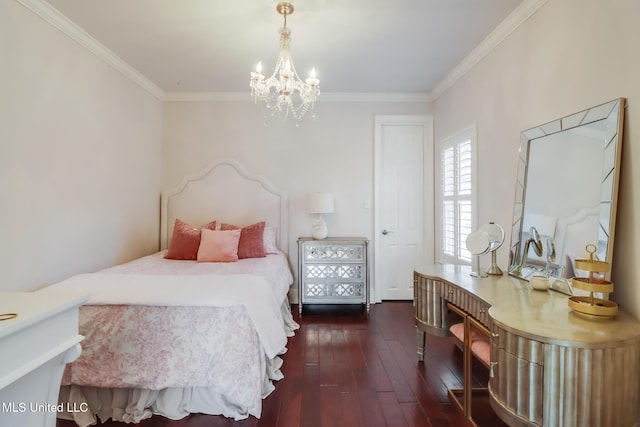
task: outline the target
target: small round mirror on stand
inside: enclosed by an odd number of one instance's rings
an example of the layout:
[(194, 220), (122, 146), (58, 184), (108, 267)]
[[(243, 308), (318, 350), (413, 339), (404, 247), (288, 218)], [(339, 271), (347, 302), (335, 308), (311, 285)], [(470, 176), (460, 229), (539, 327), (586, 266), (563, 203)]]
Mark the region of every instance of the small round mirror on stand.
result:
[(490, 249), (490, 236), (484, 231), (478, 230), (470, 233), (466, 239), (466, 245), (467, 249), (471, 254), (473, 256), (471, 276), (476, 277), (487, 277), (487, 274), (480, 269), (480, 260), (479, 262), (480, 255), (487, 253)]
[(496, 257), (496, 252), (499, 247), (503, 244), (505, 236), (504, 229), (499, 225), (492, 222), (482, 225), (479, 230), (485, 232), (489, 238), (489, 250), (491, 253), (491, 263), (485, 272), (489, 275), (502, 275), (503, 273), (497, 264)]

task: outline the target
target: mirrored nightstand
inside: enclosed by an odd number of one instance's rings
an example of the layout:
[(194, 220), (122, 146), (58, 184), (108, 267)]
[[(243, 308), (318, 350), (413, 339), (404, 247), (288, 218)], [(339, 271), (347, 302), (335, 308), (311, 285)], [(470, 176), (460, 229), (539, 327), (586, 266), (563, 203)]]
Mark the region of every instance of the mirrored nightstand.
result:
[(299, 314), (302, 314), (303, 304), (364, 304), (368, 314), (369, 308), (368, 239), (359, 237), (340, 237), (318, 240), (308, 237), (300, 237), (298, 241), (298, 276)]

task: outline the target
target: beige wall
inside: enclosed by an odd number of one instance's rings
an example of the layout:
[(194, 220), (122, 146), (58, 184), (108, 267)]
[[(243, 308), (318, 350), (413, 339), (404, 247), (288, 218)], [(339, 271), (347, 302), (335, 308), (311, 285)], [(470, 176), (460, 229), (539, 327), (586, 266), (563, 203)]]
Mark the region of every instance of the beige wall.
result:
[(0, 9), (0, 290), (31, 290), (62, 279), (76, 273), (91, 271), (155, 251), (158, 246), (158, 223), (161, 156), (161, 102), (15, 1), (1, 1)]
[[(495, 221), (504, 225), (510, 224), (515, 186), (517, 150), (520, 131), (619, 97), (628, 98), (624, 140), (617, 229), (612, 276), (616, 290), (613, 298), (636, 317), (640, 317), (640, 226), (638, 213), (640, 209), (640, 150), (638, 146), (640, 131), (640, 57), (638, 46), (640, 39), (640, 2), (633, 0), (549, 0), (542, 8), (467, 74), (435, 101), (436, 142), (473, 122), (477, 122), (479, 185), (479, 222)], [(504, 246), (500, 252), (501, 265), (507, 266), (507, 251)]]
[(330, 235), (347, 235), (372, 237), (373, 225), (373, 209), (364, 209), (363, 200), (373, 201), (373, 177), (374, 115), (423, 115), (431, 112), (429, 103), (371, 102), (337, 102), (319, 101), (315, 108), (316, 121), (306, 116), (297, 128), (290, 120), (286, 122), (272, 118), (264, 125), (261, 109), (251, 102), (165, 102), (164, 113), (163, 190), (175, 186), (183, 175), (200, 170), (215, 158), (236, 158), (252, 173), (266, 176), (274, 185), (287, 191), (290, 199), (290, 252), (292, 261), (297, 258), (296, 238), (310, 235), (311, 217), (305, 213), (304, 200), (307, 192), (326, 191), (334, 194), (336, 212), (326, 216)]
[[(521, 130), (621, 96), (628, 99), (618, 223), (614, 260), (615, 299), (640, 318), (640, 273), (635, 265), (639, 257), (640, 227), (635, 219), (640, 199), (632, 197), (640, 185), (640, 174), (636, 173), (640, 152), (634, 145), (634, 135), (640, 134), (640, 57), (638, 53), (640, 3), (633, 0), (551, 0), (434, 103), (318, 102), (316, 122), (305, 119), (299, 128), (274, 119), (264, 127), (259, 109), (250, 102), (172, 102), (162, 103), (16, 2), (0, 2), (0, 93), (0, 212), (2, 239), (0, 246), (0, 290), (29, 290), (82, 271), (90, 271), (149, 253), (158, 247), (158, 192), (175, 185), (184, 174), (199, 170), (215, 158), (237, 157), (250, 171), (269, 177), (273, 184), (289, 191), (291, 210), (291, 247), (297, 236), (308, 234), (310, 219), (304, 212), (304, 195), (310, 191), (332, 191), (336, 198), (336, 213), (327, 217), (331, 234), (356, 234), (372, 237), (374, 211), (363, 208), (363, 200), (372, 200), (374, 115), (434, 113), (436, 141), (476, 122), (478, 138), (479, 194), (479, 221), (510, 224), (515, 180), (517, 144)], [(500, 250), (501, 265), (506, 266), (506, 249)]]

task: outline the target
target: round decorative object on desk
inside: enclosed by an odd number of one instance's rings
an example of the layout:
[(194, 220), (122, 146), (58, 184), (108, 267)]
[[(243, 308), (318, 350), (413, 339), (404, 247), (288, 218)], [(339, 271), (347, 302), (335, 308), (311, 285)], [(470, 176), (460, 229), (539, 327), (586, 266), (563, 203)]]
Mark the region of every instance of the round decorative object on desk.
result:
[(466, 239), (466, 246), (470, 253), (474, 255), (480, 255), (484, 254), (488, 252), (490, 247), (490, 240), (489, 236), (486, 232), (479, 230), (471, 232)]
[(473, 256), (472, 272), (469, 274), (474, 277), (487, 277), (487, 273), (481, 271), (479, 263), (479, 256), (485, 254), (490, 250), (491, 244), (489, 234), (481, 230), (470, 232), (466, 239), (466, 245), (467, 249)]
[(550, 287), (550, 282), (548, 277), (539, 275), (533, 275), (532, 277), (531, 275), (529, 282), (534, 290), (543, 291), (547, 291)]
[(497, 260), (496, 253), (497, 249), (501, 246), (504, 241), (505, 234), (503, 228), (499, 225), (491, 222), (480, 227), (480, 231), (484, 231), (489, 237), (489, 250), (491, 253), (491, 263), (485, 272), (489, 275), (502, 275), (503, 273), (497, 264)]

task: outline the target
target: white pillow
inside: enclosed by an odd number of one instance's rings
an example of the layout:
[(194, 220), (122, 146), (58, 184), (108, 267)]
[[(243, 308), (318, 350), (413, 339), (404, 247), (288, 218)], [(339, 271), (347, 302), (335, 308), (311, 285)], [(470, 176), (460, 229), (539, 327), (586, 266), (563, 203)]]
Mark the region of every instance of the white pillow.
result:
[(268, 254), (274, 254), (279, 252), (277, 245), (277, 228), (268, 226), (265, 226), (264, 230), (263, 237), (264, 252)]

